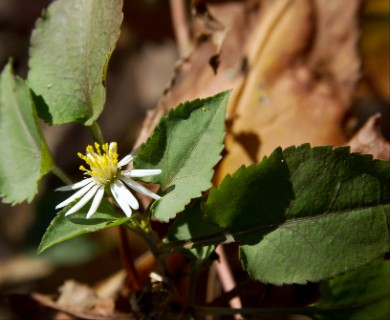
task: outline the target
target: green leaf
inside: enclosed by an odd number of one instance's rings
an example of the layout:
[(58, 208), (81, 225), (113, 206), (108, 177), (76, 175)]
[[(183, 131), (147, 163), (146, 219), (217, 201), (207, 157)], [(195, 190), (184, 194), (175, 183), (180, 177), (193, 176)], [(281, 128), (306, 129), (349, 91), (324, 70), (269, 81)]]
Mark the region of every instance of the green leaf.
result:
[(275, 284), (292, 283), (305, 283), (309, 281), (319, 281), (362, 266), (381, 256), (390, 249), (389, 229), (390, 213), (390, 166), (388, 162), (373, 160), (370, 156), (350, 153), (348, 148), (333, 149), (326, 147), (311, 148), (307, 144), (297, 148), (291, 147), (283, 151), (279, 149), (259, 164), (239, 169), (232, 177), (228, 177), (223, 181), (218, 189), (212, 189), (208, 200), (204, 208), (206, 217), (212, 222), (229, 230), (237, 240), (241, 241), (240, 256), (245, 268), (254, 279)]
[(338, 320), (336, 319), (349, 320), (358, 319), (385, 320), (390, 318), (390, 261), (378, 260), (369, 265), (349, 273), (321, 283), (320, 289), (321, 297), (313, 306), (317, 312), (312, 315), (313, 319), (323, 320), (327, 319)]
[(80, 236), (57, 244), (55, 250), (48, 250), (42, 253), (41, 257), (47, 260), (56, 265), (56, 267), (75, 267), (81, 264), (91, 263), (101, 252), (100, 244), (90, 237), (86, 236)]
[[(202, 199), (198, 198), (192, 203), (186, 206), (185, 210), (178, 216), (168, 230), (167, 240), (170, 242), (181, 241), (185, 240), (188, 244), (188, 241), (194, 238), (202, 237), (220, 232), (221, 228), (216, 227), (207, 222), (203, 219), (202, 210), (201, 212)], [(191, 249), (182, 248), (181, 252), (191, 258), (197, 263), (198, 263), (207, 258), (215, 251), (215, 245), (211, 245), (209, 246), (202, 246), (197, 248)]]
[(223, 148), (225, 111), (229, 96), (229, 92), (224, 92), (203, 100), (198, 99), (191, 102), (187, 102), (170, 111), (167, 116), (163, 117), (146, 144), (142, 145), (139, 153), (135, 159), (134, 166), (141, 169), (156, 168), (162, 169), (162, 173), (146, 180), (150, 182), (159, 183), (161, 187), (160, 193), (165, 196), (161, 199), (155, 202), (152, 208), (154, 216), (161, 221), (166, 221), (175, 217), (177, 213), (183, 211), (185, 206), (193, 198), (199, 197), (201, 193), (211, 187), (211, 179), (214, 173), (213, 168), (221, 158), (220, 154)]
[(14, 76), (11, 63), (8, 63), (2, 72), (0, 78), (0, 137), (0, 148), (3, 152), (0, 155), (0, 194), (4, 202), (15, 204), (26, 200), (30, 202), (38, 191), (37, 186), (40, 178), (50, 170), (52, 166), (52, 159), (48, 151), (37, 122), (33, 101), (28, 86), (19, 78)]
[(76, 121), (84, 122), (89, 125), (98, 118), (103, 109), (106, 94), (105, 89), (105, 81), (107, 64), (119, 36), (122, 17), (122, 8), (123, 0), (57, 0), (52, 3), (37, 22), (36, 27), (32, 34), (31, 40), (28, 81), (37, 96), (42, 96), (46, 104), (39, 104), (38, 115), (51, 124), (61, 124)]
[[(210, 222), (223, 228), (227, 228), (231, 233), (235, 234), (235, 238), (246, 243), (257, 243), (264, 234), (269, 232), (270, 228), (274, 228), (285, 220), (285, 212), (294, 196), (287, 166), (284, 160), (282, 151), (279, 147), (269, 158), (265, 158), (261, 163), (247, 167), (242, 167), (232, 176), (228, 176), (223, 180), (218, 189), (213, 188), (207, 201), (204, 207), (205, 215)], [(256, 226), (256, 231), (237, 236), (243, 230), (250, 230)]]
[(106, 200), (104, 198), (96, 213), (95, 212), (91, 218), (86, 219), (86, 215), (88, 210), (88, 205), (85, 206), (77, 212), (67, 217), (64, 215), (68, 208), (65, 208), (58, 213), (47, 229), (42, 239), (37, 253), (41, 253), (47, 249), (54, 245), (83, 234), (94, 232), (126, 223), (131, 219), (127, 217), (117, 214), (110, 203)]

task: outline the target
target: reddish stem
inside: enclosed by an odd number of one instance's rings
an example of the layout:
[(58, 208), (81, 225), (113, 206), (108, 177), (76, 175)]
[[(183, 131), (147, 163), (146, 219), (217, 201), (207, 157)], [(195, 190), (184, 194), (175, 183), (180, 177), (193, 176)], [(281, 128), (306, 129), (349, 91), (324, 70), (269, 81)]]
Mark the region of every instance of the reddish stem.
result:
[(124, 266), (126, 270), (127, 274), (127, 280), (129, 287), (136, 291), (140, 291), (141, 287), (140, 282), (137, 271), (134, 265), (134, 261), (131, 254), (131, 251), (128, 239), (127, 231), (124, 226), (119, 226), (120, 248), (120, 250)]

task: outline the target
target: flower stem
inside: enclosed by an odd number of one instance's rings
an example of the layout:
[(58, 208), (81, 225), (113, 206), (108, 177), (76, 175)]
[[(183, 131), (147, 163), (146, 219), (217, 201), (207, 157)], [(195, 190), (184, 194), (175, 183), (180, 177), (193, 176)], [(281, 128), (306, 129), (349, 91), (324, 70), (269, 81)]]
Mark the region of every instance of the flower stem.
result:
[(94, 140), (95, 141), (101, 145), (105, 144), (104, 143), (104, 140), (101, 128), (97, 121), (94, 121), (91, 126), (88, 127), (92, 136)]
[(63, 182), (68, 185), (73, 184), (73, 182), (71, 178), (61, 169), (58, 166), (54, 165), (51, 170), (51, 172), (55, 175)]

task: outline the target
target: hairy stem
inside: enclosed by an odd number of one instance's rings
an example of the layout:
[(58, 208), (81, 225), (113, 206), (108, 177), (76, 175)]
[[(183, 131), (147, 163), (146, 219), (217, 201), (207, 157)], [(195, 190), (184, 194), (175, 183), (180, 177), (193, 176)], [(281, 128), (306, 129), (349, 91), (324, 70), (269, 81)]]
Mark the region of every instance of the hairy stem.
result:
[(252, 227), (248, 227), (241, 230), (229, 232), (225, 231), (221, 231), (206, 235), (195, 238), (191, 238), (186, 240), (181, 240), (173, 241), (169, 243), (164, 245), (160, 248), (160, 252), (164, 254), (168, 254), (172, 252), (176, 251), (180, 249), (189, 249), (198, 248), (204, 246), (216, 245), (224, 243), (225, 244), (234, 242), (239, 238), (243, 236), (252, 234), (255, 232), (260, 232), (262, 233), (275, 228), (279, 226), (295, 223), (297, 219), (289, 221), (277, 223), (268, 225), (256, 225)]
[(222, 243), (227, 243), (227, 236), (225, 232), (218, 232), (213, 234), (196, 238), (185, 240), (180, 240), (171, 242), (162, 246), (160, 250), (162, 254), (168, 254), (176, 251), (180, 249), (191, 249), (200, 247), (204, 246), (215, 245)]

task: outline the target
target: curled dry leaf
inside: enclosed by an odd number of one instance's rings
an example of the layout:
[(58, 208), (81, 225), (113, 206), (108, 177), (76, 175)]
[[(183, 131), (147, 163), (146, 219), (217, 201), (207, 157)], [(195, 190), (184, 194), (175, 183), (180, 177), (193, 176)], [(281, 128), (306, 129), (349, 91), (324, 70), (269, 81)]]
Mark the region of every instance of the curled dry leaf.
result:
[(115, 311), (115, 304), (113, 298), (100, 298), (93, 289), (85, 285), (78, 283), (73, 280), (67, 280), (60, 289), (60, 295), (57, 300), (53, 300), (51, 296), (44, 295), (36, 293), (32, 294), (33, 299), (43, 305), (69, 314), (81, 319), (110, 319), (114, 318), (133, 319), (129, 316)]
[[(115, 301), (121, 294), (128, 295), (126, 283), (127, 275), (125, 270), (121, 270), (96, 284), (93, 288), (79, 283), (73, 280), (67, 280), (59, 290), (60, 294), (57, 300), (52, 297), (34, 292), (31, 296), (32, 299), (41, 304), (48, 307), (74, 316), (78, 318), (87, 319), (111, 319), (115, 318), (126, 319), (136, 319), (130, 314), (124, 314), (115, 310)], [(155, 260), (151, 253), (147, 251), (135, 260), (135, 266), (139, 275), (143, 278), (150, 273), (155, 264)]]
[(369, 118), (365, 124), (353, 137), (347, 144), (351, 147), (351, 151), (369, 154), (372, 154), (374, 158), (384, 160), (390, 161), (390, 142), (385, 140), (381, 133), (381, 128), (380, 124), (381, 118), (379, 114), (377, 114)]
[[(223, 5), (209, 6), (209, 13), (219, 21), (228, 30), (222, 42), (220, 41), (215, 42), (211, 35), (213, 31), (221, 35), (223, 29), (217, 26), (213, 23), (207, 24), (197, 21), (193, 24), (202, 24), (203, 29), (200, 30), (203, 34), (208, 32), (209, 36), (203, 41), (196, 41), (196, 46), (192, 53), (187, 57), (177, 62), (172, 80), (168, 86), (165, 94), (161, 99), (156, 109), (148, 113), (143, 125), (138, 139), (135, 145), (138, 145), (145, 141), (159, 121), (160, 117), (166, 113), (170, 109), (182, 102), (207, 97), (228, 89), (235, 88), (245, 72), (245, 58), (243, 50), (247, 38), (258, 17), (258, 12), (253, 8), (253, 3), (243, 2), (233, 2), (225, 2)], [(219, 58), (220, 62), (216, 75), (209, 63), (210, 59), (218, 52), (219, 46), (221, 46), (221, 50)], [(211, 29), (207, 30), (208, 25)]]
[[(358, 0), (346, 9), (339, 2), (313, 1), (300, 0), (296, 1), (286, 1), (264, 2), (259, 21), (247, 44), (249, 70), (241, 90), (237, 94), (231, 110), (235, 119), (232, 126), (233, 145), (228, 146), (228, 154), (223, 161), (218, 174), (221, 178), (237, 169), (242, 163), (240, 159), (243, 148), (256, 162), (279, 146), (285, 147), (308, 142), (314, 145), (322, 145), (326, 144), (339, 145), (345, 142), (344, 121), (351, 104), (353, 90), (359, 75), (359, 61), (356, 48), (358, 31), (357, 24)], [(245, 135), (256, 136), (259, 148), (254, 150), (247, 142), (242, 143), (236, 138)]]
[(220, 56), (225, 37), (227, 32), (227, 28), (214, 17), (207, 8), (206, 3), (201, 4), (203, 5), (198, 4), (197, 6), (194, 6), (196, 15), (194, 20), (195, 38), (196, 39), (195, 46), (199, 43), (209, 39), (211, 40), (215, 47), (215, 54), (210, 57), (209, 63), (213, 70), (216, 75), (219, 67), (220, 61)]

